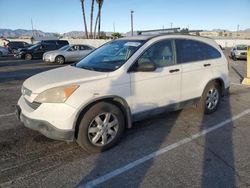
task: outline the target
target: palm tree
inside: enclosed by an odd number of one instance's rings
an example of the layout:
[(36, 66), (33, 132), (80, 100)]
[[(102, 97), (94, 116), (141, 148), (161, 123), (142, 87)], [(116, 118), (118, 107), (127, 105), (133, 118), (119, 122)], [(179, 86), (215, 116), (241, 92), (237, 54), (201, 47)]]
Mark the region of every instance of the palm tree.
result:
[(93, 38), (92, 27), (93, 29), (93, 16), (94, 8), (94, 4), (95, 0), (92, 0), (91, 9), (90, 22), (90, 38)]
[(86, 19), (84, 5), (84, 0), (80, 0), (81, 4), (83, 17), (85, 30), (85, 35), (88, 40), (88, 33)]
[(101, 11), (104, 0), (96, 0), (96, 1), (98, 5), (98, 14), (96, 18), (96, 21), (94, 31), (94, 38), (96, 35), (96, 29), (98, 23), (98, 37), (100, 37), (100, 33), (101, 19)]

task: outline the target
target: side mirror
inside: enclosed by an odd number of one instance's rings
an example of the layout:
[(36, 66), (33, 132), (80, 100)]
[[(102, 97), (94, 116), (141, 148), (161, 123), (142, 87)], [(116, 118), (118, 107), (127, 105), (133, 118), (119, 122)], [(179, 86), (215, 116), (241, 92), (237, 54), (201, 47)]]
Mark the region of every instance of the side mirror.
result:
[(150, 62), (147, 62), (143, 63), (134, 68), (134, 71), (141, 72), (151, 72), (156, 70), (156, 65), (154, 63)]

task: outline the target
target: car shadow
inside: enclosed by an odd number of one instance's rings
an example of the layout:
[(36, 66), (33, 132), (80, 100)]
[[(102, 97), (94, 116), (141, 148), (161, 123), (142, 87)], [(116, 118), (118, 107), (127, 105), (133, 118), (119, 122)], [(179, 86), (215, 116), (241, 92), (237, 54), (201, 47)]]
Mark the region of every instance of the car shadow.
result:
[[(216, 187), (236, 187), (236, 173), (234, 165), (235, 160), (234, 158), (233, 135), (233, 121), (222, 128), (217, 130), (212, 133), (209, 133), (204, 136), (204, 143), (202, 144), (204, 148), (202, 170), (201, 183), (201, 187), (205, 188)], [(214, 113), (219, 113), (224, 115), (219, 117), (219, 123), (232, 118), (232, 115), (230, 101), (230, 96), (226, 96), (222, 98), (221, 103), (217, 112)], [(207, 129), (213, 126), (207, 122), (213, 115), (212, 113), (211, 115), (207, 115), (203, 117), (201, 124), (201, 130)]]

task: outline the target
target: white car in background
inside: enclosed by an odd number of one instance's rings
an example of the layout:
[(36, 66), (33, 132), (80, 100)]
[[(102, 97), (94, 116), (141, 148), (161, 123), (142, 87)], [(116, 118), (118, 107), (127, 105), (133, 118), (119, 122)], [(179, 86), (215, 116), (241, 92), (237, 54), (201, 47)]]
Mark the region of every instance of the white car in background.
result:
[(232, 48), (231, 51), (231, 58), (235, 61), (239, 59), (246, 59), (247, 57), (247, 45), (241, 44), (242, 45), (237, 45)]
[(43, 61), (50, 63), (64, 64), (66, 62), (72, 62), (79, 61), (93, 50), (95, 49), (94, 47), (87, 45), (82, 45), (79, 44), (75, 45), (68, 45), (64, 46), (58, 50), (52, 51), (47, 52), (43, 54)]
[(9, 54), (9, 50), (6, 48), (0, 46), (0, 57), (3, 56), (8, 55)]
[(75, 139), (80, 146), (90, 152), (101, 152), (115, 145), (121, 137), (125, 128), (130, 128), (133, 122), (167, 111), (172, 111), (196, 104), (203, 113), (208, 114), (215, 112), (220, 103), (221, 98), (229, 87), (228, 64), (227, 60), (219, 46), (214, 40), (205, 37), (176, 34), (137, 36), (114, 40), (105, 44), (88, 55), (79, 62), (70, 66), (66, 66), (38, 74), (29, 78), (23, 83), (21, 96), (17, 106), (17, 115), (26, 127), (36, 130), (48, 137), (53, 139), (71, 141)]

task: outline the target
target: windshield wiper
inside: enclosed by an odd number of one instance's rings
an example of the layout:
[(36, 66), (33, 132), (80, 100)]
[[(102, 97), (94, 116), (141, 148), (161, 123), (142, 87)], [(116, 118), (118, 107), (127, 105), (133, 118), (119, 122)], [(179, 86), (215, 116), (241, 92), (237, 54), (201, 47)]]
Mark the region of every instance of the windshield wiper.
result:
[[(102, 72), (108, 72), (115, 71), (110, 69), (104, 68), (92, 67), (82, 66), (77, 67), (80, 68), (93, 71)], [(75, 67), (77, 66), (75, 65), (74, 65)]]

